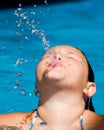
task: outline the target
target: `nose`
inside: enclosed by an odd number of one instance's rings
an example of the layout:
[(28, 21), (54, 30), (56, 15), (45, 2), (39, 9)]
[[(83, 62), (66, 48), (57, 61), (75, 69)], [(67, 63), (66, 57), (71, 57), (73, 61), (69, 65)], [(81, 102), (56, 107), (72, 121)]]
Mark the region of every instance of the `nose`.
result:
[(52, 55), (52, 59), (57, 60), (61, 60), (62, 58), (60, 54), (59, 53), (55, 53)]
[(50, 62), (55, 61), (59, 61), (63, 58), (62, 57), (60, 53), (52, 53), (48, 54), (48, 56), (50, 60), (46, 62), (47, 66)]

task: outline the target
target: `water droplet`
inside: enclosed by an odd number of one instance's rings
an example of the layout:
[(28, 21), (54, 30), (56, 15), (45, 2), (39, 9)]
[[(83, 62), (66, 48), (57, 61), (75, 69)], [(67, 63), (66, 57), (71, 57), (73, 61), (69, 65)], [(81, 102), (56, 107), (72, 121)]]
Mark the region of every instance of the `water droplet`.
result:
[(35, 12), (31, 12), (32, 15), (36, 15), (36, 13)]
[(24, 96), (28, 94), (24, 91), (26, 90), (20, 90), (20, 93)]
[(31, 92), (30, 94), (29, 92), (29, 96), (32, 96)]
[(21, 11), (22, 9), (23, 8), (18, 8), (18, 11)]
[(18, 87), (16, 86), (12, 87), (16, 90)]
[(19, 7), (23, 6), (21, 5), (23, 4), (19, 3)]
[(47, 6), (48, 4), (47, 0), (46, 0), (44, 2)]
[(34, 6), (35, 7), (37, 7), (36, 3)]
[(22, 83), (20, 81), (16, 81), (15, 85), (16, 83), (16, 86), (20, 86), (18, 87), (22, 86)]
[(9, 112), (14, 112), (16, 110), (14, 109), (16, 108), (12, 107)]
[(28, 40), (29, 40), (29, 37), (25, 36), (25, 39)]
[(22, 72), (18, 72), (17, 74), (16, 72), (16, 77), (18, 77), (22, 76)]

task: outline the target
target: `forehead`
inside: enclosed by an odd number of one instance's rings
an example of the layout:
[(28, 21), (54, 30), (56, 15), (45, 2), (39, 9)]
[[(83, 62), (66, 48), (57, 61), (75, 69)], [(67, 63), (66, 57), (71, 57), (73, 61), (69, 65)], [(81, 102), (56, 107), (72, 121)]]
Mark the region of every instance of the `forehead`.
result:
[(78, 51), (78, 49), (71, 46), (56, 46), (52, 48), (51, 51), (54, 51), (58, 53), (59, 52), (63, 54), (69, 53), (73, 53), (79, 56), (80, 56), (80, 57), (85, 59), (85, 57), (79, 49)]

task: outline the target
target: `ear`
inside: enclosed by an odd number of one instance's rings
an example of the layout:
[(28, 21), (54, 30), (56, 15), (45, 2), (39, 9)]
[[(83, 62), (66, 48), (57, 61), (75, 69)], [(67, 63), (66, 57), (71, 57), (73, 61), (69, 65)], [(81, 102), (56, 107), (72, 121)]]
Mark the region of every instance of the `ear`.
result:
[(37, 90), (39, 89), (35, 88), (35, 91), (34, 91), (36, 95), (40, 92)]
[(89, 97), (93, 96), (95, 94), (96, 90), (96, 84), (93, 82), (88, 82), (86, 87), (85, 87), (83, 91), (86, 96)]
[(35, 85), (35, 89), (34, 92), (36, 96), (39, 92), (38, 87), (38, 82), (36, 80)]

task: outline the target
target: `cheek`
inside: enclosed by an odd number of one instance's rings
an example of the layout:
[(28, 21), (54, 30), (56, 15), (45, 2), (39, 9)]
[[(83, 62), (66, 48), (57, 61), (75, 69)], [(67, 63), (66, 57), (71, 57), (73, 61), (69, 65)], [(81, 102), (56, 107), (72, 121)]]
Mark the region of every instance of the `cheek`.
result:
[(82, 88), (84, 84), (85, 84), (87, 80), (87, 72), (85, 68), (86, 68), (86, 67), (82, 65), (77, 65), (79, 66), (74, 66), (72, 72), (73, 78), (76, 83), (80, 85), (80, 88), (82, 85)]
[(38, 81), (42, 80), (42, 78), (47, 68), (48, 62), (49, 61), (41, 61), (38, 65), (36, 71), (37, 80), (40, 80)]
[(41, 80), (41, 77), (43, 70), (42, 71), (43, 66), (42, 68), (43, 64), (40, 62), (37, 67), (36, 70), (36, 74), (37, 80)]
[(83, 77), (84, 71), (83, 67), (80, 63), (72, 62), (67, 62), (67, 72), (70, 77), (77, 80), (77, 79), (81, 79)]

